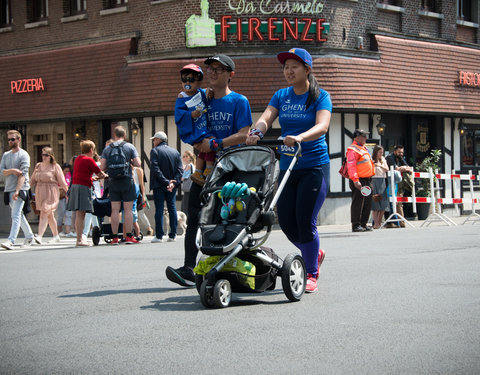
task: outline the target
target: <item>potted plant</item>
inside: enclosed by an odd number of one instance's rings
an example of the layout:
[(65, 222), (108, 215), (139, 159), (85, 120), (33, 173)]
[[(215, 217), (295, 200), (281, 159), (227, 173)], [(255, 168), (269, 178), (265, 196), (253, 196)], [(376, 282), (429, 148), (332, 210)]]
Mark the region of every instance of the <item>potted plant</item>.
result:
[[(441, 150), (437, 149), (433, 149), (430, 153), (430, 155), (424, 158), (422, 162), (416, 164), (415, 171), (420, 172), (429, 172), (430, 168), (431, 168), (434, 174), (439, 168), (439, 161), (442, 154)], [(415, 186), (419, 186), (416, 190), (416, 197), (431, 197), (431, 193), (430, 178), (421, 178), (421, 184)], [(424, 220), (428, 217), (430, 210), (431, 204), (421, 203), (417, 205), (417, 215), (419, 220)], [(434, 179), (435, 182), (435, 176)]]

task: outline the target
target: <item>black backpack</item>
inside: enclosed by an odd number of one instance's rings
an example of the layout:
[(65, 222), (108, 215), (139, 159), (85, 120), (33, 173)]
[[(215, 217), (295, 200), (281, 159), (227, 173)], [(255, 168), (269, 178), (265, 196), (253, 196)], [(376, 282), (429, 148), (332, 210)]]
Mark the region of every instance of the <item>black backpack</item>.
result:
[(108, 146), (112, 147), (112, 149), (106, 160), (107, 168), (107, 172), (110, 179), (120, 178), (129, 176), (130, 163), (127, 160), (126, 154), (123, 149), (124, 142), (119, 143), (121, 144), (115, 145), (112, 143)]

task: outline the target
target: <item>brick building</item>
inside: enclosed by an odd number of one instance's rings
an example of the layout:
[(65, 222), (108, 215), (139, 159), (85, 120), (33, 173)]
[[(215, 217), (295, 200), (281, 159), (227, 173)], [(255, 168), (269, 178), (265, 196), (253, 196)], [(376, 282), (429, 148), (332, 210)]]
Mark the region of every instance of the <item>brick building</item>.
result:
[[(111, 121), (120, 121), (128, 127), (130, 138), (140, 152), (148, 176), (150, 136), (160, 129), (168, 133), (170, 145), (183, 149), (191, 147), (180, 142), (173, 119), (174, 102), (180, 87), (178, 69), (191, 61), (201, 65), (205, 58), (216, 53), (226, 53), (234, 58), (238, 68), (230, 87), (249, 98), (254, 119), (258, 118), (275, 91), (285, 85), (281, 69), (275, 57), (277, 52), (298, 46), (308, 49), (314, 58), (314, 72), (321, 86), (332, 95), (334, 109), (328, 137), (331, 160), (331, 192), (319, 219), (321, 223), (348, 222), (348, 186), (336, 172), (355, 128), (362, 127), (371, 130), (371, 143), (380, 143), (388, 150), (398, 143), (405, 145), (407, 158), (410, 162), (422, 159), (433, 148), (443, 149), (443, 171), (480, 169), (480, 41), (478, 0), (324, 0), (270, 0), (30, 0), (1, 0), (0, 5), (0, 122), (1, 152), (6, 144), (6, 129), (17, 128), (24, 134), (24, 146), (32, 156), (32, 161), (40, 160), (41, 147), (50, 144), (61, 163), (79, 152), (79, 138), (93, 139), (100, 149), (111, 133)], [(376, 129), (379, 123), (387, 125), (381, 136)]]

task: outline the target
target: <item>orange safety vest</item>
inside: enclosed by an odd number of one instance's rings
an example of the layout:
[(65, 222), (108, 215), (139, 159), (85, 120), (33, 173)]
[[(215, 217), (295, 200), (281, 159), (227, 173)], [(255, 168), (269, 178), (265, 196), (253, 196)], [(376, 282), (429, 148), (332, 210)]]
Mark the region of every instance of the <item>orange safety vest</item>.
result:
[(356, 166), (357, 172), (359, 178), (367, 178), (371, 177), (375, 174), (375, 170), (374, 163), (366, 147), (362, 147), (354, 143), (346, 150), (351, 150), (359, 154), (360, 154), (360, 158), (357, 162)]

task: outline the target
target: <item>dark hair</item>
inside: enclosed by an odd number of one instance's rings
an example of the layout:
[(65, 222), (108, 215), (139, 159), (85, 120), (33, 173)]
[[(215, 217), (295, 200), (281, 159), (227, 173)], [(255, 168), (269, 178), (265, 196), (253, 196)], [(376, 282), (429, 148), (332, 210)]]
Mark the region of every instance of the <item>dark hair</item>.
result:
[(373, 150), (372, 154), (372, 158), (375, 162), (377, 159), (377, 155), (380, 150), (384, 150), (384, 148), (380, 145), (376, 145)]
[(404, 146), (402, 145), (395, 145), (394, 147), (394, 151), (398, 150), (399, 149), (404, 149)]
[[(320, 88), (318, 83), (312, 71), (310, 71), (308, 75), (308, 80), (310, 84), (309, 87), (309, 92), (308, 97), (306, 102), (306, 106), (307, 110), (309, 108), (310, 104), (314, 103), (318, 98), (320, 93)], [(308, 64), (304, 66), (308, 67)]]

